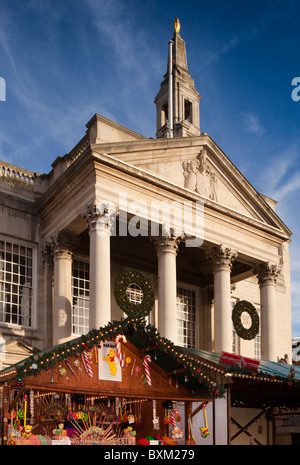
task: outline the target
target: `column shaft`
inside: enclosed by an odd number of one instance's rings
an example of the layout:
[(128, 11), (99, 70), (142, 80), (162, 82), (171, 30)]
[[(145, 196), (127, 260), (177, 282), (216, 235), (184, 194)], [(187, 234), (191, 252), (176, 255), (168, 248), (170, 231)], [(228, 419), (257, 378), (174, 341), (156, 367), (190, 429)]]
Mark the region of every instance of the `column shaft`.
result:
[(101, 236), (98, 232), (97, 228), (90, 228), (90, 290), (89, 313), (89, 323), (90, 329), (99, 328), (108, 324), (111, 320), (111, 280), (110, 257), (110, 233), (105, 230)]
[(71, 293), (72, 279), (72, 256), (71, 252), (64, 250), (56, 250), (54, 253), (54, 267), (53, 300), (53, 341), (54, 345), (60, 344), (66, 341), (71, 337), (72, 331), (72, 297)]
[(171, 233), (168, 237), (163, 235), (153, 239), (155, 243), (158, 257), (158, 327), (160, 334), (170, 340), (175, 344), (177, 344), (177, 284), (176, 261), (176, 257), (178, 249), (179, 237)]
[(110, 242), (111, 230), (115, 219), (116, 211), (106, 204), (89, 205), (86, 211), (83, 215), (87, 221), (89, 227), (90, 241), (90, 289), (89, 312), (89, 329), (97, 329), (106, 325), (111, 321), (111, 274), (110, 251)]
[(236, 254), (231, 251), (232, 250), (221, 245), (213, 248), (209, 253), (208, 257), (211, 261), (214, 274), (214, 348), (215, 352), (220, 352), (225, 351), (232, 352), (232, 325), (231, 288), (231, 266)]
[(258, 278), (260, 287), (261, 303), (261, 356), (263, 360), (277, 361), (277, 357), (278, 353), (277, 346), (276, 299), (276, 282), (279, 272), (276, 265), (271, 265), (270, 263), (261, 265), (257, 269)]

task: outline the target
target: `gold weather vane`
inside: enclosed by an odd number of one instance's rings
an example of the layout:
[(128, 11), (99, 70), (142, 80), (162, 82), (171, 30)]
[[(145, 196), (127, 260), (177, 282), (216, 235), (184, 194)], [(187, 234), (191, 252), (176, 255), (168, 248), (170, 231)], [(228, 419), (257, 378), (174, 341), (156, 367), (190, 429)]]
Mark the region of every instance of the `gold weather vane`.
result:
[(174, 31), (175, 33), (179, 33), (180, 29), (180, 23), (178, 18), (175, 18), (174, 23)]

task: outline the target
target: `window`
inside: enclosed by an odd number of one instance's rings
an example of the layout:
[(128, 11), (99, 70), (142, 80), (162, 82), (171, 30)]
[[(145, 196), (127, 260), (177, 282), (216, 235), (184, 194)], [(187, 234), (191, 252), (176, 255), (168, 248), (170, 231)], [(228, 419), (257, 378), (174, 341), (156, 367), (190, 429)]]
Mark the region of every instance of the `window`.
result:
[(0, 323), (6, 323), (19, 325), (29, 327), (33, 326), (33, 249), (27, 246), (4, 240), (0, 240)]
[(193, 123), (192, 118), (192, 103), (190, 101), (186, 100), (184, 102), (184, 119), (192, 124)]
[(73, 334), (77, 334), (79, 335), (88, 333), (89, 327), (89, 264), (90, 263), (74, 259), (73, 261), (72, 272), (72, 328)]
[(134, 283), (129, 285), (126, 291), (126, 294), (130, 302), (136, 305), (141, 304), (143, 299), (143, 292), (139, 286), (136, 284)]
[(196, 348), (196, 294), (195, 290), (183, 288), (184, 287), (177, 287), (177, 327), (178, 345), (185, 347), (192, 348)]

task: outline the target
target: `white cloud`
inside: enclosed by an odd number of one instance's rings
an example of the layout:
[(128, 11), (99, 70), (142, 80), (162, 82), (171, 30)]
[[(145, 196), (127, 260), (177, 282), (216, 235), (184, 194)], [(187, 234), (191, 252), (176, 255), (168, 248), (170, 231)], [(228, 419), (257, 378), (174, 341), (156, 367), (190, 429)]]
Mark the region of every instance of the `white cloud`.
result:
[(274, 191), (272, 196), (278, 200), (280, 201), (284, 201), (285, 200), (289, 197), (296, 194), (295, 193), (300, 190), (300, 172), (298, 171), (288, 179), (286, 183)]
[(261, 124), (259, 120), (259, 116), (251, 113), (249, 113), (244, 115), (244, 122), (243, 120), (245, 130), (249, 132), (260, 136), (265, 133), (265, 129), (264, 128)]

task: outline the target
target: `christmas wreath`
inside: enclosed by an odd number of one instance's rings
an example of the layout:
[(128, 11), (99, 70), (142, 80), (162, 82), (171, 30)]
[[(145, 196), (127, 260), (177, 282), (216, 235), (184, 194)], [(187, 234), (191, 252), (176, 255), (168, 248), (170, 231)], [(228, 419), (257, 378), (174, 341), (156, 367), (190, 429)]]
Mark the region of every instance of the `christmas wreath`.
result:
[[(243, 300), (237, 302), (234, 307), (232, 313), (232, 319), (235, 330), (239, 337), (244, 338), (242, 339), (250, 340), (255, 338), (259, 331), (259, 317), (257, 312), (254, 306), (249, 302)], [(242, 323), (241, 316), (243, 312), (247, 312), (249, 314), (252, 321), (250, 328), (245, 328)]]
[[(125, 270), (118, 277), (115, 282), (115, 286), (114, 293), (116, 301), (119, 306), (127, 315), (131, 316), (144, 317), (149, 314), (154, 304), (154, 294), (150, 284), (143, 274), (137, 271)], [(137, 294), (138, 298), (131, 300), (130, 297), (131, 290)]]

